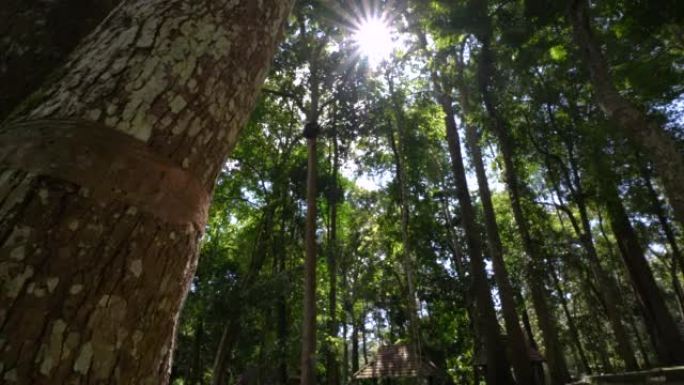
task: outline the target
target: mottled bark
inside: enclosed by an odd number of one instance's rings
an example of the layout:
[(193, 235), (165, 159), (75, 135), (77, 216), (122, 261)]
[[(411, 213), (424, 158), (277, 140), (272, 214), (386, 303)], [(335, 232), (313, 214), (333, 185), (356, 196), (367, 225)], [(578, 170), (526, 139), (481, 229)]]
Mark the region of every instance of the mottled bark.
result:
[(3, 280), (0, 303), (1, 377), (5, 383), (97, 384), (112, 383), (163, 384), (167, 382), (177, 315), (195, 269), (198, 242), (202, 234), (212, 185), (248, 116), (264, 79), (291, 4), (287, 1), (222, 1), (210, 3), (181, 0), (128, 1), (86, 38), (68, 62), (65, 71), (13, 116), (26, 123), (2, 126), (0, 138), (1, 179), (0, 188), (0, 270)]
[(9, 113), (44, 82), (53, 71), (60, 67), (82, 38), (92, 31), (120, 1), (113, 0), (6, 0), (0, 6), (0, 37), (0, 83), (2, 90), (0, 94), (0, 121), (4, 120)]
[[(516, 383), (511, 376), (510, 365), (507, 357), (506, 346), (503, 342), (486, 274), (481, 236), (477, 225), (475, 212), (468, 188), (459, 135), (457, 130), (451, 97), (441, 94), (440, 103), (445, 114), (445, 123), (452, 170), (456, 185), (456, 192), (461, 213), (461, 222), (465, 231), (467, 251), (470, 258), (470, 271), (476, 304), (476, 321), (480, 325), (477, 329), (481, 331), (486, 353), (487, 365), (485, 376), (488, 385), (509, 384)], [(519, 374), (528, 376), (519, 378), (520, 383), (533, 384), (522, 380), (532, 381), (531, 368), (528, 362), (520, 362), (521, 366), (515, 368), (523, 370)], [(523, 357), (513, 357), (514, 360), (526, 361), (527, 350), (523, 348), (523, 352), (515, 352)]]
[(589, 5), (587, 0), (572, 0), (569, 5), (569, 19), (573, 29), (574, 40), (578, 47), (581, 58), (588, 70), (595, 97), (600, 107), (608, 119), (623, 130), (628, 139), (636, 146), (641, 147), (650, 158), (661, 181), (668, 199), (680, 224), (684, 224), (684, 184), (681, 179), (684, 174), (684, 154), (682, 148), (664, 128), (648, 117), (645, 112), (619, 93), (615, 86), (610, 73), (610, 69), (592, 29), (589, 12)]
[(506, 123), (499, 110), (494, 100), (492, 85), (493, 84), (494, 68), (492, 53), (489, 44), (489, 36), (481, 36), (482, 44), (480, 56), (478, 79), (482, 98), (487, 112), (492, 122), (492, 127), (498, 140), (499, 149), (502, 155), (504, 163), (503, 169), (514, 218), (523, 243), (523, 247), (527, 255), (526, 274), (529, 290), (539, 326), (544, 340), (545, 352), (549, 364), (552, 384), (563, 384), (569, 382), (570, 377), (558, 335), (556, 318), (547, 301), (548, 295), (544, 282), (544, 266), (545, 258), (542, 251), (538, 249), (539, 240), (534, 239), (530, 231), (527, 215), (523, 206), (526, 188), (519, 179), (515, 160), (515, 146)]
[(668, 309), (661, 291), (656, 282), (641, 245), (629, 219), (618, 192), (612, 172), (604, 160), (600, 162), (599, 189), (600, 197), (609, 215), (609, 223), (617, 241), (619, 250), (625, 264), (641, 305), (655, 344), (659, 359), (663, 364), (672, 365), (684, 363), (684, 339), (680, 333), (676, 323)]

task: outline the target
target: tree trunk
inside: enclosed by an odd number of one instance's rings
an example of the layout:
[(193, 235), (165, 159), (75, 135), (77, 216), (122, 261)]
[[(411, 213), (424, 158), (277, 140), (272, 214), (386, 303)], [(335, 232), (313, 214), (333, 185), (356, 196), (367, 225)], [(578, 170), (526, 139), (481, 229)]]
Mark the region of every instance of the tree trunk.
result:
[(568, 324), (568, 328), (583, 366), (586, 374), (591, 374), (591, 368), (584, 349), (582, 345), (580, 334), (568, 306), (567, 300), (559, 279), (558, 275), (553, 266), (550, 266), (549, 271), (555, 287), (560, 299), (561, 305), (566, 317)]
[[(391, 75), (387, 73), (387, 80), (389, 88), (390, 97), (393, 104), (395, 119), (395, 124), (390, 123), (388, 128), (389, 132), (389, 143), (392, 150), (395, 169), (395, 178), (399, 188), (399, 202), (401, 214), (402, 258), (402, 263), (406, 274), (407, 294), (407, 301), (409, 317), (409, 329), (413, 343), (420, 354), (420, 335), (418, 321), (418, 309), (417, 298), (415, 289), (414, 262), (411, 240), (409, 234), (409, 217), (410, 217), (408, 184), (405, 165), (403, 160), (404, 152), (404, 135), (405, 129), (403, 115), (403, 107), (397, 97), (394, 87)], [(396, 125), (397, 136), (395, 134), (393, 125)]]
[[(461, 216), (461, 222), (465, 231), (467, 249), (470, 257), (470, 270), (476, 303), (476, 321), (482, 334), (487, 363), (486, 374), (486, 380), (489, 385), (508, 384), (514, 384), (506, 351), (506, 346), (503, 342), (491, 295), (491, 289), (488, 283), (483, 255), (482, 243), (468, 187), (458, 133), (451, 98), (442, 94), (440, 98), (440, 103), (445, 114), (445, 123), (452, 170), (455, 180)], [(532, 376), (524, 341), (516, 340), (517, 348), (523, 348), (522, 352), (515, 351), (514, 362), (520, 364), (515, 367), (520, 383), (532, 384)]]
[(676, 267), (678, 265), (681, 272), (684, 272), (684, 258), (677, 242), (674, 230), (668, 218), (664, 207), (663, 206), (652, 182), (651, 173), (647, 166), (642, 166), (642, 177), (644, 180), (648, 193), (652, 203), (652, 210), (656, 216), (670, 246), (672, 256), (673, 276), (675, 280), (678, 273)]
[(368, 354), (367, 336), (366, 334), (365, 319), (363, 318), (362, 317), (360, 327), (361, 325), (362, 345), (362, 349), (363, 355), (364, 365), (368, 364), (369, 359)]
[[(497, 284), (502, 311), (510, 345), (510, 355), (517, 381), (521, 384), (533, 384), (535, 380), (532, 368), (532, 363), (529, 359), (528, 347), (520, 323), (516, 309), (514, 290), (506, 268), (503, 256), (503, 249), (495, 214), (478, 136), (476, 129), (473, 125), (465, 123), (467, 145), (470, 152), (471, 161), (475, 170), (478, 184), (478, 190), (484, 214), (485, 227), (494, 274)], [(468, 103), (465, 89), (462, 85), (460, 93), (462, 98), (461, 104), (465, 110)], [(464, 110), (463, 122), (467, 122), (467, 115)]]
[(228, 364), (233, 352), (233, 348), (241, 330), (241, 327), (239, 315), (236, 315), (227, 321), (223, 329), (222, 335), (217, 348), (217, 352), (214, 360), (212, 374), (212, 385), (227, 385), (226, 372), (228, 368)]
[(659, 289), (646, 258), (642, 247), (628, 217), (614, 182), (615, 180), (607, 165), (601, 165), (602, 169), (599, 188), (602, 200), (609, 214), (609, 222), (617, 240), (618, 246), (646, 316), (646, 320), (652, 322), (650, 329), (655, 333), (654, 340), (660, 346), (657, 350), (661, 363), (668, 365), (684, 364), (684, 341)]
[(305, 135), (307, 139), (308, 156), (307, 189), (307, 208), (305, 236), (305, 240), (304, 289), (301, 364), (301, 385), (315, 385), (316, 327), (316, 240), (316, 217), (317, 205), (316, 201), (317, 191), (317, 157), (316, 153), (317, 141), (317, 127), (313, 127), (314, 132)]
[[(581, 221), (581, 227), (571, 210), (565, 204), (557, 184), (554, 188), (560, 206), (570, 221), (574, 231), (586, 251), (588, 265), (594, 280), (593, 284), (598, 286), (597, 294), (601, 297), (602, 303), (605, 307), (607, 317), (614, 335), (616, 343), (616, 351), (625, 364), (625, 368), (629, 370), (638, 370), (638, 364), (626, 330), (622, 322), (624, 309), (622, 297), (615, 281), (602, 267), (595, 247), (590, 225), (589, 218), (583, 191), (577, 181), (574, 188), (572, 188), (574, 201), (577, 205)], [(579, 174), (575, 172), (575, 179)]]
[[(359, 369), (359, 328), (358, 321), (354, 319), (352, 329), (352, 352), (351, 357), (352, 377)], [(365, 333), (363, 333), (363, 338), (364, 336), (363, 342), (364, 352), (365, 354), (365, 344), (366, 342), (365, 337)]]
[(580, 55), (589, 72), (591, 82), (596, 100), (608, 119), (623, 130), (626, 136), (637, 146), (643, 149), (649, 156), (661, 181), (669, 201), (680, 224), (684, 224), (684, 184), (681, 179), (684, 174), (684, 155), (681, 149), (675, 141), (660, 125), (648, 118), (644, 112), (620, 94), (616, 88), (611, 77), (609, 66), (597, 41), (592, 30), (589, 12), (589, 5), (587, 0), (574, 0), (570, 2), (569, 17), (573, 30), (574, 39), (579, 49)]
[(273, 54), (290, 7), (290, 1), (222, 1), (217, 4), (182, 0), (127, 1), (84, 41), (68, 63), (66, 71), (14, 116), (22, 122), (4, 126), (0, 138), (3, 183), (0, 187), (0, 264), (5, 284), (0, 301), (2, 379), (20, 384), (48, 382), (54, 384), (167, 383), (177, 315), (195, 268), (198, 243), (203, 231), (212, 185), (251, 110)]
[(543, 264), (544, 258), (532, 237), (522, 203), (524, 186), (519, 181), (514, 160), (514, 146), (505, 122), (494, 102), (491, 87), (494, 71), (492, 55), (489, 46), (489, 39), (482, 41), (479, 75), (480, 89), (487, 113), (492, 120), (492, 124), (504, 162), (504, 173), (514, 218), (518, 228), (528, 260), (526, 266), (526, 272), (530, 293), (544, 341), (545, 350), (551, 373), (552, 383), (560, 385), (571, 381), (558, 336), (556, 319), (547, 302), (547, 294), (544, 282)]
[(200, 317), (197, 321), (195, 328), (195, 337), (193, 351), (193, 372), (190, 384), (195, 385), (203, 385), (203, 376), (204, 372), (202, 362), (202, 348), (204, 336), (204, 326), (203, 321)]
[(0, 61), (0, 82), (2, 89), (0, 96), (0, 123), (19, 104), (41, 85), (66, 59), (83, 37), (90, 33), (120, 1), (116, 0), (58, 0), (54, 1), (38, 0), (5, 0), (0, 7), (0, 18), (3, 22), (0, 27)]
[[(338, 183), (339, 155), (338, 148), (337, 127), (336, 122), (333, 122), (332, 133), (333, 160), (332, 164), (333, 172), (333, 184), (331, 196), (329, 200), (330, 212), (330, 231), (328, 257), (329, 287), (329, 311), (328, 334), (332, 339), (337, 339), (338, 324), (336, 310), (337, 312), (337, 203), (341, 192)], [(328, 385), (339, 385), (339, 365), (334, 347), (328, 344), (326, 352), (326, 373)]]

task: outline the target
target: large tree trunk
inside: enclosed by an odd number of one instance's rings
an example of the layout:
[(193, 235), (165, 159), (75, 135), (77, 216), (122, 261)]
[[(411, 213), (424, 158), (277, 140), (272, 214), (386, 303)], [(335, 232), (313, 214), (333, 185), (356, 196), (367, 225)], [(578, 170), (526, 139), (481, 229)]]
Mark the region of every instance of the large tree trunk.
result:
[(617, 241), (619, 249), (637, 294), (647, 322), (651, 324), (649, 328), (652, 332), (659, 358), (662, 364), (673, 365), (684, 363), (684, 339), (680, 333), (676, 323), (670, 313), (660, 290), (656, 282), (637, 236), (631, 224), (618, 192), (612, 172), (603, 160), (600, 165), (599, 188), (601, 199), (608, 211), (610, 224)]
[(116, 0), (5, 0), (0, 7), (0, 37), (0, 82), (2, 89), (0, 96), (0, 122), (4, 119), (16, 106), (43, 83), (50, 73), (56, 70), (74, 49), (84, 36), (91, 32), (120, 1)]
[(556, 318), (547, 301), (548, 296), (544, 282), (544, 256), (537, 246), (537, 240), (533, 239), (522, 203), (525, 188), (518, 178), (517, 168), (514, 162), (515, 155), (513, 142), (505, 122), (499, 111), (493, 99), (492, 80), (494, 73), (492, 54), (489, 47), (489, 38), (483, 37), (480, 59), (479, 80), (482, 97), (488, 114), (492, 121), (492, 126), (497, 137), (499, 146), (504, 162), (504, 173), (514, 218), (518, 228), (528, 260), (526, 264), (526, 274), (533, 305), (544, 341), (545, 351), (549, 365), (553, 384), (564, 384), (570, 381), (570, 377), (558, 335)]
[[(511, 376), (510, 368), (505, 345), (502, 340), (498, 322), (491, 295), (491, 289), (487, 280), (480, 232), (477, 226), (475, 213), (468, 188), (463, 159), (451, 98), (442, 94), (440, 98), (440, 103), (445, 114), (445, 122), (452, 169), (457, 189), (457, 196), (461, 213), (461, 222), (465, 231), (467, 249), (470, 257), (470, 270), (476, 303), (476, 321), (479, 325), (478, 329), (481, 333), (487, 360), (486, 380), (489, 385), (508, 384), (516, 383)], [(514, 341), (522, 344), (522, 352), (515, 352), (514, 359), (520, 366), (516, 365), (516, 375), (524, 376), (517, 379), (520, 383), (532, 384), (531, 366), (527, 359), (527, 350), (523, 341)]]
[(54, 384), (167, 383), (177, 315), (193, 273), (213, 183), (251, 110), (273, 54), (292, 2), (286, 1), (222, 1), (211, 3), (182, 0), (128, 1), (87, 38), (68, 62), (66, 71), (15, 116), (22, 122), (3, 126), (0, 137), (3, 182), (0, 186), (0, 267), (4, 284), (0, 301), (2, 379), (21, 384), (48, 382)]
[(660, 178), (669, 202), (674, 210), (675, 216), (680, 223), (684, 225), (684, 184), (681, 179), (684, 174), (684, 154), (674, 139), (660, 125), (648, 118), (644, 112), (620, 94), (616, 88), (611, 77), (609, 67), (592, 30), (589, 13), (589, 5), (587, 0), (574, 0), (570, 2), (569, 18), (573, 28), (574, 39), (579, 48), (580, 55), (588, 70), (596, 99), (607, 118), (623, 130), (626, 136), (637, 146), (641, 147), (650, 157)]

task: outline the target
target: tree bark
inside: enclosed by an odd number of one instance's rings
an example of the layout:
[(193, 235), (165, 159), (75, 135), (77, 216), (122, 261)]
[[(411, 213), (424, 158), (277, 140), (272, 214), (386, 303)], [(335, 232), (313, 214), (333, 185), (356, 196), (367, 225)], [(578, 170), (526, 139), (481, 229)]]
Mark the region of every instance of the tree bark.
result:
[(1, 379), (20, 384), (48, 382), (54, 384), (167, 383), (177, 315), (195, 269), (197, 250), (214, 181), (250, 113), (281, 34), (291, 1), (224, 1), (209, 3), (184, 0), (143, 0), (126, 2), (83, 42), (67, 64), (65, 72), (14, 115), (19, 122), (6, 125), (0, 131), (1, 186), (0, 191), (0, 264), (5, 288), (0, 293)]
[(649, 156), (661, 181), (669, 201), (680, 224), (684, 224), (684, 183), (680, 180), (684, 174), (684, 153), (673, 137), (666, 132), (663, 127), (647, 117), (643, 111), (620, 94), (616, 88), (611, 77), (609, 66), (592, 30), (589, 12), (589, 5), (587, 0), (574, 0), (570, 2), (569, 17), (573, 30), (574, 39), (579, 49), (581, 58), (588, 69), (596, 100), (607, 118), (623, 130), (626, 136), (637, 146), (643, 149)]
[(0, 96), (0, 121), (4, 120), (11, 111), (42, 84), (66, 59), (83, 37), (90, 33), (120, 1), (116, 0), (58, 0), (54, 1), (38, 0), (6, 0), (0, 7), (0, 20), (4, 20), (0, 27), (0, 70), (0, 82), (2, 89)]

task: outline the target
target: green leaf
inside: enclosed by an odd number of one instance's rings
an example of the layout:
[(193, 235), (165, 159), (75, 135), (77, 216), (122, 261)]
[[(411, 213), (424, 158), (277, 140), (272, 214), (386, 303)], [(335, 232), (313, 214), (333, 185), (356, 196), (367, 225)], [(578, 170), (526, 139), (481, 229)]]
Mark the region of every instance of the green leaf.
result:
[(551, 58), (555, 61), (563, 61), (566, 59), (567, 55), (567, 50), (561, 45), (558, 45), (551, 47), (549, 51)]

